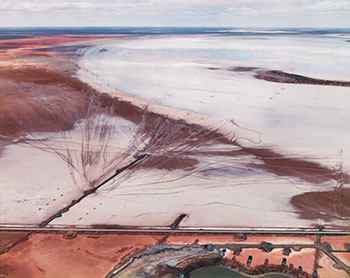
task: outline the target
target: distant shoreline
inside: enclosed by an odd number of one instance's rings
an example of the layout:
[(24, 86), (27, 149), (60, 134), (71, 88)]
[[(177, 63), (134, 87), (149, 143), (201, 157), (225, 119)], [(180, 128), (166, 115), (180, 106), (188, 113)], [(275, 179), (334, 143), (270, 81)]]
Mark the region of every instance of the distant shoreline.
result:
[(40, 36), (71, 35), (152, 35), (168, 35), (203, 34), (238, 35), (291, 35), (298, 35), (302, 34), (309, 35), (350, 35), (350, 28), (262, 28), (228, 27), (0, 27), (0, 40), (21, 39), (31, 38)]

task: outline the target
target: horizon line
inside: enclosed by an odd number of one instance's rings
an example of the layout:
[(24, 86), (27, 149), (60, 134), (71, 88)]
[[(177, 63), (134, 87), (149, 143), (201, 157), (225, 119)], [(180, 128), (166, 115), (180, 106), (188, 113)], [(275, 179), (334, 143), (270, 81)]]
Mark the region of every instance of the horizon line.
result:
[(15, 28), (61, 28), (59, 29), (68, 28), (213, 28), (217, 29), (221, 28), (230, 29), (228, 28), (235, 29), (243, 29), (241, 28), (248, 29), (321, 29), (319, 30), (328, 29), (350, 29), (350, 27), (259, 27), (257, 26), (253, 27), (249, 27), (239, 26), (241, 27), (233, 26), (126, 26), (118, 25), (120, 26), (112, 25), (99, 26), (97, 25), (86, 25), (82, 26), (7, 26), (5, 27), (1, 26), (0, 29)]

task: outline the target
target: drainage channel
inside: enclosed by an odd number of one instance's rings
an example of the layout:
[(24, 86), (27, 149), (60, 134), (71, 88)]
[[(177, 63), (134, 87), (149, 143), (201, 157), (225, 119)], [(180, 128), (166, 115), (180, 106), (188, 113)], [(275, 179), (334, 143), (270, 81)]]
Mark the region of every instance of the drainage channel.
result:
[(116, 170), (115, 174), (110, 177), (97, 186), (91, 189), (84, 191), (84, 193), (78, 198), (74, 200), (68, 205), (52, 216), (47, 219), (41, 223), (40, 223), (39, 227), (44, 227), (57, 218), (61, 217), (64, 213), (68, 212), (72, 207), (76, 205), (88, 196), (94, 193), (100, 188), (114, 178), (123, 172), (137, 163), (143, 159), (147, 156), (147, 154), (143, 154), (139, 156), (138, 155), (137, 159), (132, 162), (124, 167)]

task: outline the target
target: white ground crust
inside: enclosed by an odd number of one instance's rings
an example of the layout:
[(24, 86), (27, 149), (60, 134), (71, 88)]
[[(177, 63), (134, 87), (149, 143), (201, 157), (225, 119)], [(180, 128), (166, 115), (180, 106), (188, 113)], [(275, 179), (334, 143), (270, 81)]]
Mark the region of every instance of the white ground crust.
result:
[[(240, 66), (249, 67), (258, 67), (274, 70), (281, 70), (311, 77), (341, 80), (350, 80), (350, 58), (349, 43), (342, 38), (332, 37), (300, 36), (208, 36), (186, 37), (174, 37), (150, 38), (121, 40), (89, 49), (80, 61), (81, 75), (90, 82), (114, 89), (126, 94), (144, 99), (164, 106), (222, 119), (232, 120), (241, 127), (259, 132), (262, 145), (274, 147), (281, 153), (303, 157), (333, 167), (341, 158), (341, 149), (343, 153), (343, 167), (350, 171), (350, 109), (348, 104), (350, 100), (350, 88), (339, 87), (274, 83), (256, 79), (249, 73), (228, 71), (227, 68)], [(223, 70), (208, 70), (211, 66)]]
[[(98, 127), (103, 123), (112, 124), (116, 127), (108, 141), (92, 135), (96, 129), (91, 130), (89, 140), (84, 129), (88, 121), (84, 120), (78, 122), (73, 130), (59, 133), (36, 133), (26, 138), (37, 141), (30, 141), (26, 144), (8, 145), (1, 157), (0, 184), (4, 193), (0, 194), (0, 223), (8, 225), (37, 225), (56, 213), (82, 195), (83, 191), (91, 188), (90, 182), (95, 178), (108, 171), (110, 177), (120, 165), (127, 164), (134, 160), (133, 156), (138, 149), (133, 147), (133, 151), (129, 151), (130, 145), (134, 142), (133, 138), (135, 126), (131, 123), (115, 117), (111, 122), (104, 117), (99, 116), (90, 118), (90, 126)], [(96, 154), (102, 147), (106, 147), (106, 151), (97, 155), (98, 161), (91, 167), (82, 163), (82, 155), (87, 155), (87, 148), (89, 148), (89, 154)], [(75, 170), (70, 167), (67, 160), (74, 166)], [(101, 145), (107, 141), (109, 145)], [(88, 172), (84, 175), (84, 169)]]
[(74, 185), (69, 175), (68, 169), (64, 161), (59, 159), (57, 155), (43, 151), (39, 149), (26, 146), (19, 146), (13, 145), (6, 148), (0, 160), (0, 176), (1, 190), (0, 199), (1, 203), (0, 208), (0, 220), (1, 224), (17, 224), (36, 225), (53, 214), (79, 194), (79, 190)]
[[(317, 188), (301, 182), (279, 178), (273, 175), (257, 172), (253, 173), (248, 170), (242, 170), (242, 161), (234, 162), (223, 157), (221, 162), (213, 166), (211, 173), (196, 171), (137, 170), (131, 172), (127, 171), (113, 182), (89, 197), (73, 208), (63, 217), (55, 220), (51, 225), (71, 225), (88, 226), (94, 224), (152, 226), (159, 226), (170, 225), (180, 213), (185, 213), (189, 215), (180, 225), (184, 227), (308, 227), (312, 224), (323, 224), (325, 223), (300, 220), (289, 203), (290, 197)], [(198, 168), (209, 169), (208, 161), (204, 160)], [(324, 185), (323, 189), (329, 189), (332, 187)], [(231, 173), (227, 172), (230, 167)]]

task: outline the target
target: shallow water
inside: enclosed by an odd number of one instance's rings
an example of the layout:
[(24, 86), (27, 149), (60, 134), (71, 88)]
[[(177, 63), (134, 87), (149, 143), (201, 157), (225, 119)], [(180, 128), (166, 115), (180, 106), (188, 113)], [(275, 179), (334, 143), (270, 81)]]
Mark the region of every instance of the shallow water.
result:
[[(235, 271), (220, 267), (204, 267), (199, 269), (192, 272), (190, 277), (193, 278), (214, 278), (218, 277), (223, 278), (244, 278), (248, 277), (241, 274)], [(285, 278), (289, 276), (287, 276), (279, 274), (267, 274), (263, 276), (260, 277), (267, 278)]]

